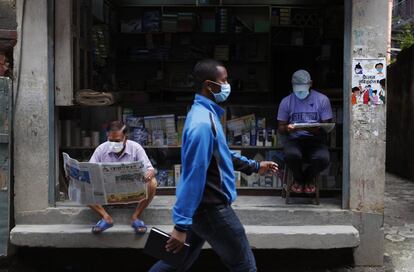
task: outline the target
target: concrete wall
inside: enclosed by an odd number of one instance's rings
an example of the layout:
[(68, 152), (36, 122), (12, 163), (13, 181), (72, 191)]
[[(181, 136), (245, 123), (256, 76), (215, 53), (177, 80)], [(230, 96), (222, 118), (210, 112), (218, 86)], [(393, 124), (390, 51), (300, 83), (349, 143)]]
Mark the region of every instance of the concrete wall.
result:
[[(18, 0), (16, 4), (18, 27), (18, 42), (14, 50), (15, 68), (15, 78), (14, 87), (20, 86), (15, 91), (14, 155), (15, 197), (14, 201), (16, 213), (44, 209), (48, 207), (48, 178), (49, 168), (48, 107), (48, 70), (47, 1), (39, 1), (31, 0), (26, 2), (24, 10), (24, 25), (21, 24), (23, 1)], [(19, 60), (22, 62), (20, 72), (17, 67)], [(21, 42), (23, 55), (20, 50)]]
[(397, 57), (397, 61), (388, 67), (388, 89), (387, 120), (387, 151), (386, 166), (388, 171), (403, 177), (410, 179), (414, 181), (414, 146), (413, 142), (414, 138), (414, 52), (414, 46), (402, 51)]
[[(349, 132), (350, 148), (350, 169), (349, 191), (350, 197), (349, 206), (356, 214), (355, 225), (361, 233), (361, 246), (355, 251), (355, 262), (359, 265), (381, 265), (383, 258), (383, 240), (382, 232), (384, 205), (385, 168), (386, 110), (386, 106), (350, 105), (350, 128)], [(388, 36), (387, 30), (388, 26), (388, 0), (352, 0), (352, 27), (351, 58), (371, 58), (386, 57)], [(348, 90), (350, 100), (351, 98), (351, 86)], [(348, 66), (348, 72), (352, 73), (352, 67)]]

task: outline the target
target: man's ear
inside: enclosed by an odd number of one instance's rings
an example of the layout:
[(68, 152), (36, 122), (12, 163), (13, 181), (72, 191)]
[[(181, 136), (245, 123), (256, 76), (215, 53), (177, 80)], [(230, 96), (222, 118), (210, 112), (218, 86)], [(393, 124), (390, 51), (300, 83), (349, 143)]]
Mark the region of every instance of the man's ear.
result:
[(207, 89), (206, 90), (211, 92), (212, 90), (212, 89), (209, 82), (208, 81), (204, 81), (203, 84), (203, 89)]

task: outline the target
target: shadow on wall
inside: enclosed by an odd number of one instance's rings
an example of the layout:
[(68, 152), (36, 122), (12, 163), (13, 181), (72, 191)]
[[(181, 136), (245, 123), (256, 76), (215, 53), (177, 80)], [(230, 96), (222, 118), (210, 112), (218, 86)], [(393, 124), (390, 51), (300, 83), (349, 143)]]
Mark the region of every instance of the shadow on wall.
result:
[(388, 82), (387, 87), (388, 94), (387, 103), (387, 121), (386, 166), (387, 171), (414, 181), (414, 117), (414, 45), (398, 54), (397, 61), (388, 67), (387, 78)]

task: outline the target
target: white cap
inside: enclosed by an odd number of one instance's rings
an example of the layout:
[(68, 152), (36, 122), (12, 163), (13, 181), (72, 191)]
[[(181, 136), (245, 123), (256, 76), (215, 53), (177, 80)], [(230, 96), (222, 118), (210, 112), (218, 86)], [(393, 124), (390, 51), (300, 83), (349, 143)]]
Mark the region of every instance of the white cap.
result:
[(294, 72), (292, 76), (292, 85), (307, 85), (311, 84), (311, 77), (309, 73), (305, 70), (299, 70), (295, 72)]

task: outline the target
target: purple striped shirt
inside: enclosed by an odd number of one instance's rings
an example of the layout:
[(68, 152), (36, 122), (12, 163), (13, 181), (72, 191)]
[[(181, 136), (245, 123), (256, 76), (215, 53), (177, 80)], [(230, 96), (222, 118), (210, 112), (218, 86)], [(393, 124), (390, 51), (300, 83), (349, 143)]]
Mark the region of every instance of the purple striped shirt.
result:
[(129, 162), (138, 161), (142, 162), (147, 170), (154, 169), (145, 151), (141, 145), (133, 141), (127, 140), (125, 149), (124, 149), (123, 153), (119, 156), (115, 153), (111, 151), (109, 141), (103, 143), (96, 148), (89, 162), (96, 163), (103, 163), (107, 162), (111, 163), (116, 162)]

